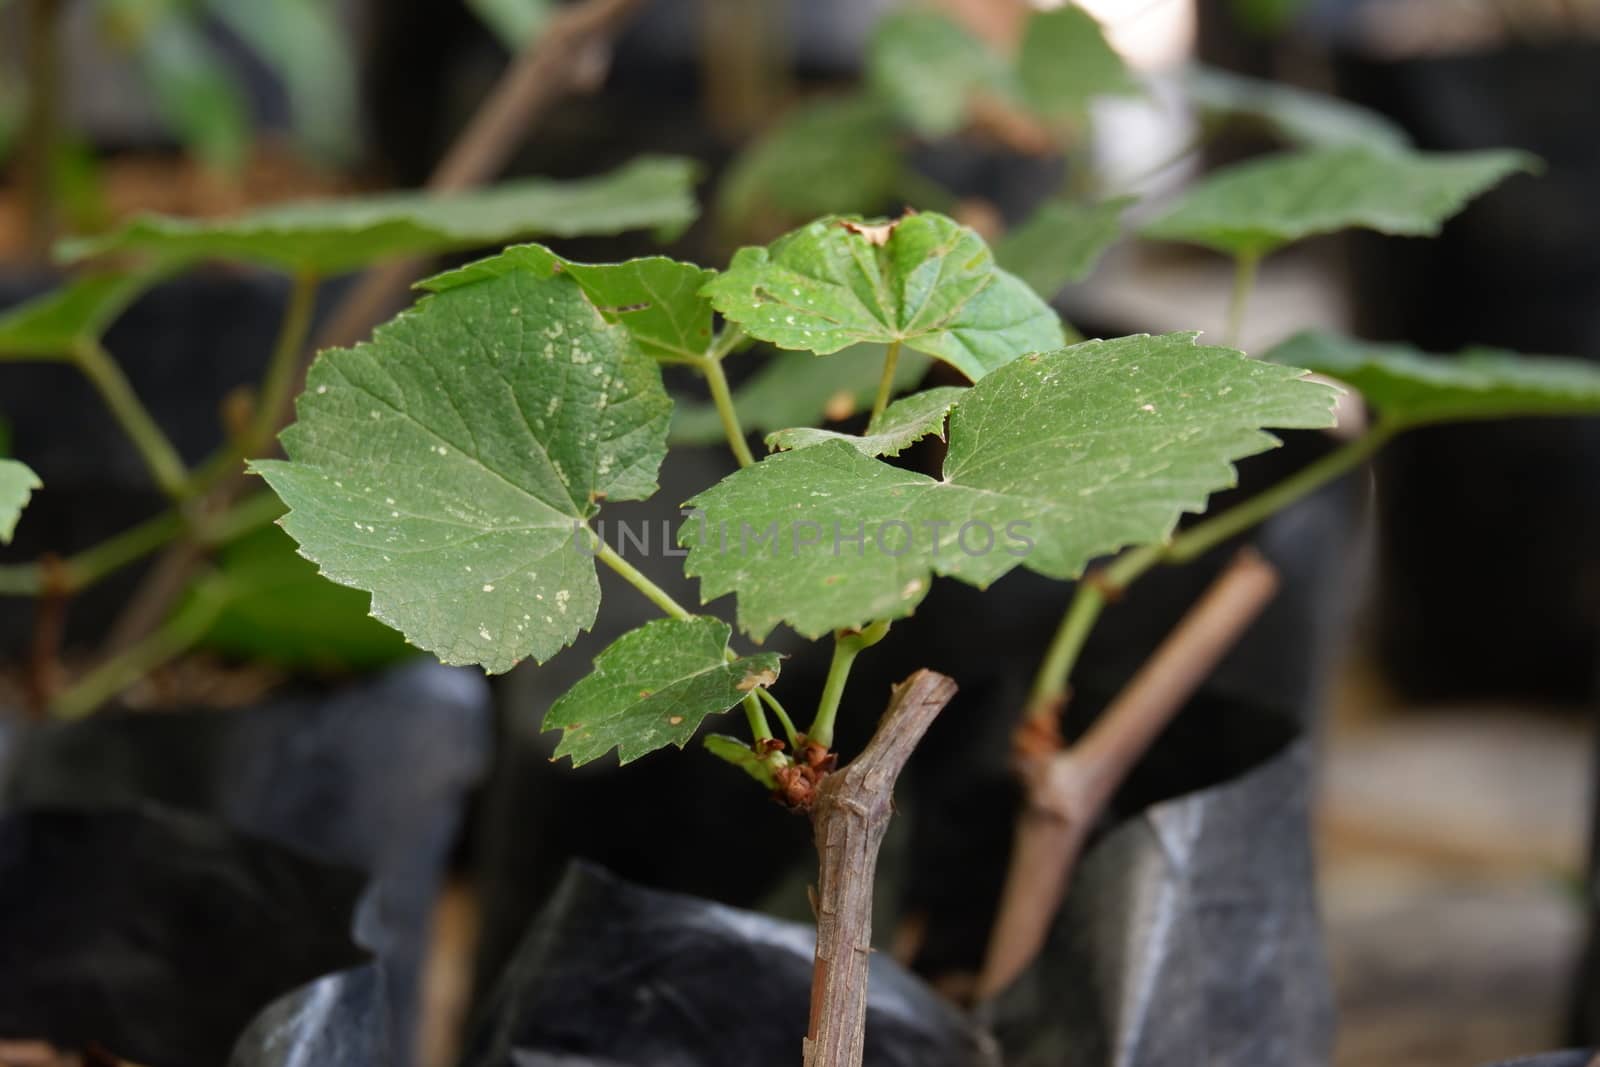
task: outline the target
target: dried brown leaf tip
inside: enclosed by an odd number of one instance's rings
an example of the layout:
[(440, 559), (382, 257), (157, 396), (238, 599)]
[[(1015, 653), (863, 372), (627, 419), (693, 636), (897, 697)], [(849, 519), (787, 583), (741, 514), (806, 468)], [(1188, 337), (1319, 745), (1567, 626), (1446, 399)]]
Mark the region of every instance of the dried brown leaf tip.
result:
[(880, 224), (870, 224), (860, 223), (848, 220), (844, 220), (839, 224), (851, 233), (862, 236), (871, 244), (880, 247), (886, 245), (894, 230), (899, 225), (899, 219)]
[(748, 671), (736, 685), (736, 689), (741, 692), (748, 693), (759, 687), (770, 687), (777, 679), (778, 675), (775, 670), (769, 668), (756, 671)]

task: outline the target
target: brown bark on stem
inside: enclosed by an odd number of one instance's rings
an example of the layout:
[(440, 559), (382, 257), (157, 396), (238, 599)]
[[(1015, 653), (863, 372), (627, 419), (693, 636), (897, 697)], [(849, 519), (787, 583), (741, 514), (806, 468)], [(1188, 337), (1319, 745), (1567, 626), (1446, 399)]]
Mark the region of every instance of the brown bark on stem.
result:
[(1022, 761), (1018, 768), (1027, 796), (1018, 820), (1008, 874), (977, 990), (978, 1000), (992, 999), (1012, 983), (1040, 952), (1086, 838), (1128, 773), (1274, 595), (1278, 584), (1275, 569), (1251, 548), (1243, 549), (1078, 743), (1065, 750)]
[(859, 1067), (863, 1058), (874, 878), (878, 852), (892, 813), (892, 787), (932, 720), (956, 693), (956, 684), (946, 676), (921, 669), (896, 686), (873, 739), (855, 760), (822, 780), (812, 811), (815, 841), (821, 865), (816, 905), (817, 937), (808, 1033), (803, 1044), (803, 1067)]

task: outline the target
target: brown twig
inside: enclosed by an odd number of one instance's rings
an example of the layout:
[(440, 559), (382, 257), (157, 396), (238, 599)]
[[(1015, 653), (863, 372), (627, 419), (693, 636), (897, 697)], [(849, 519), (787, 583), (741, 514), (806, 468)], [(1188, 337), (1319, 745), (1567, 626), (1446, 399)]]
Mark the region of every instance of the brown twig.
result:
[(921, 669), (894, 688), (890, 702), (870, 743), (854, 761), (821, 780), (812, 812), (814, 836), (821, 866), (816, 904), (817, 936), (808, 1033), (803, 1044), (804, 1067), (857, 1067), (862, 1063), (871, 939), (872, 897), (878, 852), (892, 813), (892, 790), (911, 753), (935, 717), (956, 693), (956, 684), (945, 675)]
[[(604, 78), (611, 41), (641, 6), (642, 0), (585, 0), (560, 9), (541, 33), (518, 55), (431, 175), (425, 187), (432, 192), (454, 192), (478, 186), (500, 171), (535, 122), (553, 103), (570, 93), (595, 90)], [(348, 294), (317, 339), (314, 349), (348, 346), (361, 339), (404, 295), (407, 287), (422, 272), (424, 260), (408, 259), (369, 270)]]
[[(481, 185), (500, 171), (535, 122), (555, 102), (569, 93), (597, 89), (606, 68), (610, 42), (642, 4), (642, 0), (583, 0), (560, 10), (544, 30), (515, 58), (431, 175), (425, 187), (434, 192), (454, 192)], [(294, 395), (303, 391), (305, 375), (316, 352), (324, 348), (346, 346), (365, 336), (403, 297), (408, 285), (421, 273), (425, 260), (410, 259), (372, 268), (350, 289), (296, 369)], [(135, 591), (110, 632), (102, 655), (113, 655), (143, 638), (164, 618), (206, 556), (190, 539), (170, 547)], [(246, 484), (241, 473), (217, 486), (206, 503), (213, 513), (226, 507)], [(286, 407), (277, 423), (277, 430), (292, 417), (292, 407)]]
[(41, 557), (42, 586), (35, 604), (35, 619), (28, 667), (27, 680), (29, 712), (34, 718), (43, 718), (61, 680), (60, 652), (65, 628), (70, 586), (64, 562), (58, 555), (51, 553)]
[(991, 999), (1011, 984), (1039, 952), (1064, 895), (1076, 860), (1089, 834), (1127, 774), (1273, 596), (1278, 583), (1274, 568), (1247, 546), (1207, 591), (1077, 744), (1064, 751), (1018, 761), (1027, 799), (1018, 820), (1009, 871), (977, 990), (979, 1000)]
[(59, 204), (53, 180), (60, 135), (61, 89), (59, 42), (60, 0), (31, 0), (24, 8), (28, 97), (22, 138), (20, 172), (26, 246), (29, 258), (46, 263), (60, 225)]

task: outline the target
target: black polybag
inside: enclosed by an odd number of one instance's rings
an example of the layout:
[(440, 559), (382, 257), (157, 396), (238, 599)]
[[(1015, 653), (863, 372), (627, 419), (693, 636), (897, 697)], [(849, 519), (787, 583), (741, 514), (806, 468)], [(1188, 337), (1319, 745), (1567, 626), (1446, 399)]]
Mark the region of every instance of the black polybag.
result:
[(389, 1019), (382, 969), (375, 963), (329, 974), (274, 1001), (251, 1022), (234, 1047), (226, 1067), (390, 1067), (393, 1061), (388, 1041)]
[[(0, 799), (13, 805), (56, 805), (121, 809), (153, 802), (204, 816), (372, 876), (355, 921), (355, 937), (383, 962), (394, 1064), (409, 1063), (423, 952), (441, 879), (460, 824), (466, 796), (486, 766), (492, 738), (487, 687), (481, 676), (420, 659), (359, 683), (232, 711), (105, 714), (77, 723), (41, 725), (15, 730), (9, 772), (0, 760)], [(194, 996), (189, 1011), (206, 1003), (206, 995)]]
[(993, 1022), (1010, 1067), (1237, 1067), (1301, 1067), (1330, 1061), (1334, 1024), (1332, 994), (1315, 895), (1309, 828), (1311, 750), (1299, 739), (1266, 762), (1230, 782), (1158, 803), (1108, 832), (1085, 852), (1039, 959), (995, 1004)]
[[(807, 1023), (815, 941), (814, 928), (681, 895), (636, 887), (588, 864), (574, 863), (522, 942), (473, 1031), (461, 1067), (737, 1067), (798, 1062)], [(923, 983), (883, 955), (872, 956), (864, 1060), (867, 1067), (972, 1067), (993, 1063), (986, 1040), (972, 1024)]]
[(362, 962), (367, 956), (350, 937), (351, 920), (366, 878), (195, 816), (153, 806), (135, 810), (80, 810), (37, 806), (0, 812), (0, 1036), (45, 1040), (68, 1050), (96, 1044), (116, 1055), (153, 1067), (213, 1067), (225, 1061), (237, 1035), (265, 1003), (316, 976)]

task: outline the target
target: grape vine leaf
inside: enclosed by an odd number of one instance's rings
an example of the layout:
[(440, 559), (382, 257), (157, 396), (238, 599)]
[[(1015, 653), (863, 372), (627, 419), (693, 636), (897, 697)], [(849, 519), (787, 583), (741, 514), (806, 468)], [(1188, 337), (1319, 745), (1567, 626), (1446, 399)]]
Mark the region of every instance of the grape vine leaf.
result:
[(771, 232), (761, 224), (774, 217), (791, 223), (821, 215), (876, 212), (888, 206), (905, 179), (905, 169), (896, 143), (897, 131), (893, 113), (879, 101), (862, 95), (815, 101), (792, 110), (734, 161), (720, 183), (715, 211), (722, 228), (741, 236), (758, 232), (763, 239)]
[(282, 524), (329, 579), (372, 592), (372, 613), (448, 663), (476, 663), (497, 674), (530, 655), (542, 663), (592, 623), (600, 597), (594, 565), (578, 526), (596, 513), (600, 499), (642, 499), (653, 493), (671, 411), (656, 362), (641, 353), (626, 330), (605, 321), (568, 274), (541, 279), (523, 271), (460, 286), (425, 298), (354, 349), (325, 351), (311, 369), (295, 423), (281, 435), (288, 460), (252, 464), (292, 509)]
[(42, 484), (37, 476), (25, 463), (12, 459), (0, 458), (0, 543), (10, 544), (16, 525), (34, 490), (42, 488)]
[(289, 271), (333, 275), (389, 258), (437, 253), (542, 234), (562, 237), (615, 233), (646, 226), (671, 236), (695, 218), (695, 164), (683, 159), (645, 156), (605, 175), (570, 181), (528, 178), (474, 191), (435, 195), (420, 191), (272, 206), (228, 219), (197, 220), (152, 215), (139, 216), (107, 235), (66, 241), (58, 247), (62, 257), (73, 260), (109, 253), (138, 252), (256, 262)]
[[(870, 409), (879, 383), (884, 352), (881, 345), (862, 345), (842, 353), (835, 359), (821, 359), (803, 351), (779, 351), (732, 393), (746, 431), (766, 431), (842, 420)], [(675, 407), (670, 439), (672, 444), (718, 444), (724, 440), (724, 431), (713, 404), (680, 404)], [(933, 360), (916, 352), (902, 350), (895, 367), (894, 390), (898, 393), (915, 387), (926, 374)]]
[(1036, 12), (1027, 21), (1017, 61), (1016, 77), (1028, 106), (1042, 117), (1058, 122), (1080, 119), (1095, 96), (1139, 95), (1143, 91), (1115, 50), (1109, 44), (1099, 23), (1078, 5), (1069, 2), (1049, 11)]
[(929, 10), (901, 10), (885, 16), (875, 26), (867, 57), (867, 82), (917, 134), (929, 138), (945, 137), (961, 128), (967, 119), (968, 103), (974, 93), (984, 89), (1003, 91), (1011, 75), (1004, 60), (949, 18)]
[(1514, 149), (1450, 153), (1374, 152), (1361, 148), (1343, 147), (1282, 154), (1224, 169), (1187, 192), (1172, 209), (1142, 230), (1145, 237), (1199, 244), (1229, 255), (1261, 256), (1296, 240), (1349, 228), (1363, 228), (1401, 237), (1437, 235), (1442, 223), (1474, 198), (1513, 173), (1536, 170), (1537, 159)]
[(51, 358), (63, 356), (78, 342), (98, 338), (122, 312), (165, 272), (152, 270), (128, 274), (94, 274), (77, 276), (58, 288), (0, 313), (0, 357)]
[(1056, 579), (1077, 577), (1090, 560), (1129, 545), (1157, 543), (1169, 535), (1182, 513), (1202, 510), (1210, 494), (1235, 483), (1234, 461), (1276, 445), (1266, 428), (1312, 428), (1330, 425), (1337, 390), (1292, 368), (1254, 361), (1231, 349), (1195, 345), (1193, 333), (1089, 342), (1023, 358), (985, 377), (962, 396), (950, 418), (948, 451), (940, 479), (891, 467), (838, 440), (771, 455), (695, 497), (678, 539), (689, 551), (685, 572), (700, 577), (705, 600), (736, 592), (739, 625), (760, 640), (781, 620), (806, 637), (910, 614), (925, 595), (933, 574), (954, 576), (981, 588), (1019, 565)]
[(281, 529), (269, 526), (221, 549), (213, 577), (222, 603), (200, 644), (203, 648), (284, 668), (316, 671), (374, 669), (415, 653), (397, 632), (368, 615), (370, 598), (360, 591), (320, 578), (314, 565), (296, 553), (294, 543)]
[(1121, 235), (1121, 216), (1136, 200), (1132, 197), (1123, 197), (1091, 204), (1054, 200), (1045, 203), (1021, 225), (1004, 236), (994, 249), (996, 261), (1026, 281), (1043, 299), (1049, 300), (1069, 284), (1082, 280), (1089, 275), (1102, 255)]
[(1213, 123), (1248, 123), (1262, 127), (1287, 144), (1308, 147), (1358, 146), (1377, 152), (1409, 150), (1411, 139), (1403, 129), (1381, 114), (1340, 99), (1287, 84), (1244, 76), (1216, 68), (1195, 64), (1182, 73), (1181, 84), (1186, 96), (1206, 120)]
[(565, 259), (539, 244), (515, 245), (501, 253), (419, 282), (419, 287), (435, 293), (521, 270), (544, 279), (562, 271), (573, 277), (607, 320), (625, 326), (644, 353), (667, 362), (697, 359), (705, 354), (712, 336), (712, 308), (699, 290), (716, 272), (658, 255), (608, 264), (587, 264)]
[(1600, 366), (1581, 359), (1527, 355), (1491, 348), (1470, 348), (1454, 356), (1429, 355), (1409, 346), (1366, 342), (1308, 330), (1278, 345), (1264, 358), (1301, 367), (1336, 378), (1360, 392), (1392, 425), (1413, 426), (1437, 421), (1546, 415), (1600, 415)]
[(741, 248), (727, 270), (704, 287), (714, 307), (753, 336), (781, 347), (827, 355), (861, 342), (900, 343), (948, 362), (974, 381), (1025, 353), (1059, 348), (1066, 340), (1059, 317), (1022, 280), (997, 267), (992, 253), (976, 233), (941, 214), (925, 213), (883, 223), (836, 218), (820, 219), (765, 246)]
[(756, 687), (770, 685), (777, 678), (781, 659), (775, 652), (729, 659), (730, 625), (718, 619), (700, 616), (684, 619), (657, 619), (621, 636), (595, 658), (593, 671), (560, 697), (547, 711), (542, 728), (564, 731), (554, 756), (570, 756), (577, 767), (616, 748), (622, 764), (670, 744), (683, 748), (708, 715), (729, 711)]
[(966, 390), (962, 387), (937, 387), (902, 398), (890, 404), (865, 435), (860, 436), (807, 427), (785, 429), (768, 435), (765, 442), (772, 451), (801, 449), (832, 440), (842, 441), (868, 456), (894, 456), (919, 439), (935, 433), (942, 438), (946, 417)]

